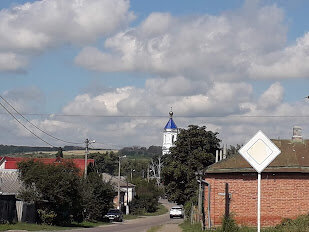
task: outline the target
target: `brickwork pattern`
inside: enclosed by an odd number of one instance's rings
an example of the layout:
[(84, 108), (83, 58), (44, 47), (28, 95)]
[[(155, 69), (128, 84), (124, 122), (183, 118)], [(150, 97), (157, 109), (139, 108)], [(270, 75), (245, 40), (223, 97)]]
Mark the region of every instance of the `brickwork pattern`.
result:
[[(309, 213), (309, 173), (262, 173), (261, 188), (261, 227), (278, 225), (283, 218), (295, 218), (300, 215)], [(229, 191), (231, 194), (230, 207), (230, 211), (239, 225), (253, 226), (257, 226), (257, 173), (237, 173), (233, 174), (207, 174), (206, 181), (210, 183), (211, 187), (210, 206), (210, 212), (212, 225), (220, 225), (225, 211), (225, 183), (229, 183)], [(205, 200), (204, 204), (206, 213), (207, 209), (208, 188), (205, 188)], [(209, 216), (206, 214), (206, 222)]]

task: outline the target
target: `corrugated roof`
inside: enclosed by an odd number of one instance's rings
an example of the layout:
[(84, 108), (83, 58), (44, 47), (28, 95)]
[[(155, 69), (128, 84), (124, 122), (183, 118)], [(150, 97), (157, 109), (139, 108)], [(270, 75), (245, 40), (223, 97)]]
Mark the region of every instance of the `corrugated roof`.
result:
[[(103, 173), (102, 176), (103, 181), (106, 182), (110, 182), (113, 187), (117, 189), (118, 185), (118, 176), (113, 176), (107, 173)], [(126, 178), (122, 176), (121, 175), (120, 182), (120, 187), (124, 188), (128, 186), (129, 187), (134, 187), (136, 186), (128, 182), (127, 184), (126, 179)]]
[(175, 123), (171, 117), (164, 128), (165, 130), (168, 129), (177, 129), (177, 127)]
[[(272, 140), (275, 144), (281, 151), (281, 154), (276, 157), (276, 159), (262, 172), (294, 172), (309, 173), (309, 140), (305, 140), (302, 142), (295, 142), (291, 140)], [(224, 173), (247, 172), (256, 172), (244, 158), (240, 154), (236, 154), (224, 160), (218, 162), (208, 167), (205, 173)]]
[(17, 195), (19, 191), (22, 187), (22, 184), (19, 178), (19, 174), (17, 170), (0, 170), (0, 191), (2, 195)]

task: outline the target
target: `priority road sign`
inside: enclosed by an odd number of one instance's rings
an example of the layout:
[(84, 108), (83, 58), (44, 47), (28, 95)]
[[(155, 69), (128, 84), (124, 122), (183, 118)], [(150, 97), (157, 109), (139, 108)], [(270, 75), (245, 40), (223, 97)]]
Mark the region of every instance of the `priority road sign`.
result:
[(261, 193), (261, 172), (278, 156), (281, 152), (279, 148), (261, 131), (258, 131), (256, 135), (247, 142), (239, 151), (242, 156), (258, 173), (258, 191), (257, 214), (257, 231), (260, 232), (260, 211), (261, 203), (260, 205)]

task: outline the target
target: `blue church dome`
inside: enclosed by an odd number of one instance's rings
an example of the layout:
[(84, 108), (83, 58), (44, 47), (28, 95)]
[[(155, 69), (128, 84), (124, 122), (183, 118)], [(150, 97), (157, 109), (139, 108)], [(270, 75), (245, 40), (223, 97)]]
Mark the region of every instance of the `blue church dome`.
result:
[(177, 129), (177, 127), (175, 123), (171, 117), (164, 128), (165, 129)]

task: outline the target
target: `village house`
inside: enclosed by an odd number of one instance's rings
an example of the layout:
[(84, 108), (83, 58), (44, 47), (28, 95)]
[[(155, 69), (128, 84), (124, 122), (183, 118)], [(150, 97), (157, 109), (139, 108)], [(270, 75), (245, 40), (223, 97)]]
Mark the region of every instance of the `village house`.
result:
[(115, 196), (113, 200), (113, 201), (115, 208), (122, 208), (128, 205), (133, 199), (135, 195), (135, 185), (132, 184), (127, 181), (126, 177), (121, 176), (120, 179), (120, 181), (118, 178), (118, 176), (113, 176), (107, 173), (103, 173), (102, 176), (103, 181), (107, 183), (110, 183), (113, 187), (116, 194), (118, 191), (118, 182), (119, 182), (120, 190), (120, 207), (118, 204), (118, 195)]
[[(261, 187), (261, 227), (273, 226), (281, 222), (285, 218), (289, 218), (293, 219), (300, 215), (309, 213), (309, 140), (303, 140), (301, 133), (301, 128), (295, 126), (292, 140), (285, 140), (275, 139), (271, 141), (281, 150), (281, 154), (262, 172)], [(233, 217), (239, 225), (253, 226), (257, 226), (257, 173), (241, 155), (237, 154), (220, 161), (212, 165), (207, 169), (204, 182), (207, 186), (204, 191), (204, 209), (206, 220), (206, 225), (217, 226), (221, 224), (223, 215), (225, 214), (225, 189), (226, 183), (228, 184), (229, 204), (229, 210)]]

